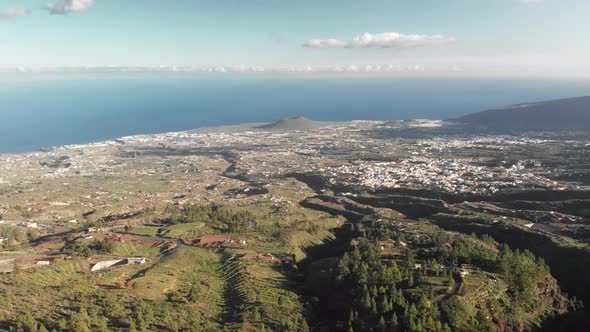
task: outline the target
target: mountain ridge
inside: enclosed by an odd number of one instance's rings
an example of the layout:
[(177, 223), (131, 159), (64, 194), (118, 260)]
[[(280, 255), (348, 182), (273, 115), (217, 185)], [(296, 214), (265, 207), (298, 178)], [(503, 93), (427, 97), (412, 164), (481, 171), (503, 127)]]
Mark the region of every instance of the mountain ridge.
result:
[(577, 97), (536, 102), (524, 103), (516, 104), (483, 111), (466, 115), (458, 118), (450, 119), (447, 121), (482, 127), (494, 130), (529, 130), (558, 131), (590, 131), (590, 96)]

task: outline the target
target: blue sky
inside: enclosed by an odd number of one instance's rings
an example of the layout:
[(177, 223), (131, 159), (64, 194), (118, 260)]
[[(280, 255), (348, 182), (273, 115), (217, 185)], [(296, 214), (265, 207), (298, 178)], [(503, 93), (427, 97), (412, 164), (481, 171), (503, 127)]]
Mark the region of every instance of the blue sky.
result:
[(133, 65), (152, 66), (164, 64), (208, 66), (251, 65), (278, 66), (373, 64), (411, 64), (465, 68), (477, 72), (492, 67), (550, 73), (560, 72), (585, 73), (590, 72), (590, 19), (590, 0), (277, 0), (0, 0), (0, 67), (23, 66), (60, 66)]

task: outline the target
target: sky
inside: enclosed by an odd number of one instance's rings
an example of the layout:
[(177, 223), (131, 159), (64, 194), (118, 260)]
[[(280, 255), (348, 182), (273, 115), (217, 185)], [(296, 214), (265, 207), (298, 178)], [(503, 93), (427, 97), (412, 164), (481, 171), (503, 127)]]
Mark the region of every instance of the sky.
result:
[(167, 65), (190, 66), (264, 66), (273, 67), (378, 65), (413, 66), (422, 70), (436, 69), (479, 74), (496, 72), (500, 73), (590, 76), (590, 19), (590, 1), (586, 0), (43, 0), (0, 0), (0, 68), (58, 66), (150, 66)]

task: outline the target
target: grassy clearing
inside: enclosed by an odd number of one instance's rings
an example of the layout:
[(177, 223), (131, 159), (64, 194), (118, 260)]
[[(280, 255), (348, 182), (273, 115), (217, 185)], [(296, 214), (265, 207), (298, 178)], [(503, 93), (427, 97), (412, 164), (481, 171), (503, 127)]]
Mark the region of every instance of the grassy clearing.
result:
[(215, 233), (213, 229), (209, 226), (211, 225), (201, 222), (194, 222), (192, 223), (180, 224), (169, 226), (165, 228), (161, 235), (166, 237), (182, 239), (195, 239), (205, 235), (211, 234)]
[(129, 228), (129, 229), (126, 233), (130, 234), (146, 236), (150, 236), (154, 237), (158, 235), (158, 228), (156, 227), (135, 226), (134, 226)]
[(161, 252), (159, 247), (147, 247), (142, 245), (131, 243), (116, 243), (115, 248), (114, 246), (113, 254), (125, 257), (132, 257), (137, 256), (152, 257), (157, 255)]
[(136, 292), (144, 297), (155, 300), (164, 300), (171, 294), (181, 297), (187, 296), (190, 289), (195, 284), (199, 300), (195, 305), (201, 308), (212, 316), (218, 315), (220, 311), (220, 305), (222, 301), (223, 283), (219, 276), (219, 270), (221, 266), (219, 260), (219, 255), (211, 251), (190, 247), (181, 247), (164, 257), (155, 265), (143, 271), (129, 280)]

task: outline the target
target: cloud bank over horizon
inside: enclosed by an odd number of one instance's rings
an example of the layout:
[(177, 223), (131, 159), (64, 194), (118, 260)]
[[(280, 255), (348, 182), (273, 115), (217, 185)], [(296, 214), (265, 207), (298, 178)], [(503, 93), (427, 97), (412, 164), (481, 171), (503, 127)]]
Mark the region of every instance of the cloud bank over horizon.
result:
[(307, 48), (395, 48), (407, 48), (442, 45), (455, 42), (457, 38), (440, 35), (403, 34), (396, 32), (370, 33), (367, 32), (360, 35), (356, 36), (350, 41), (346, 41), (335, 39), (311, 39), (302, 45)]

